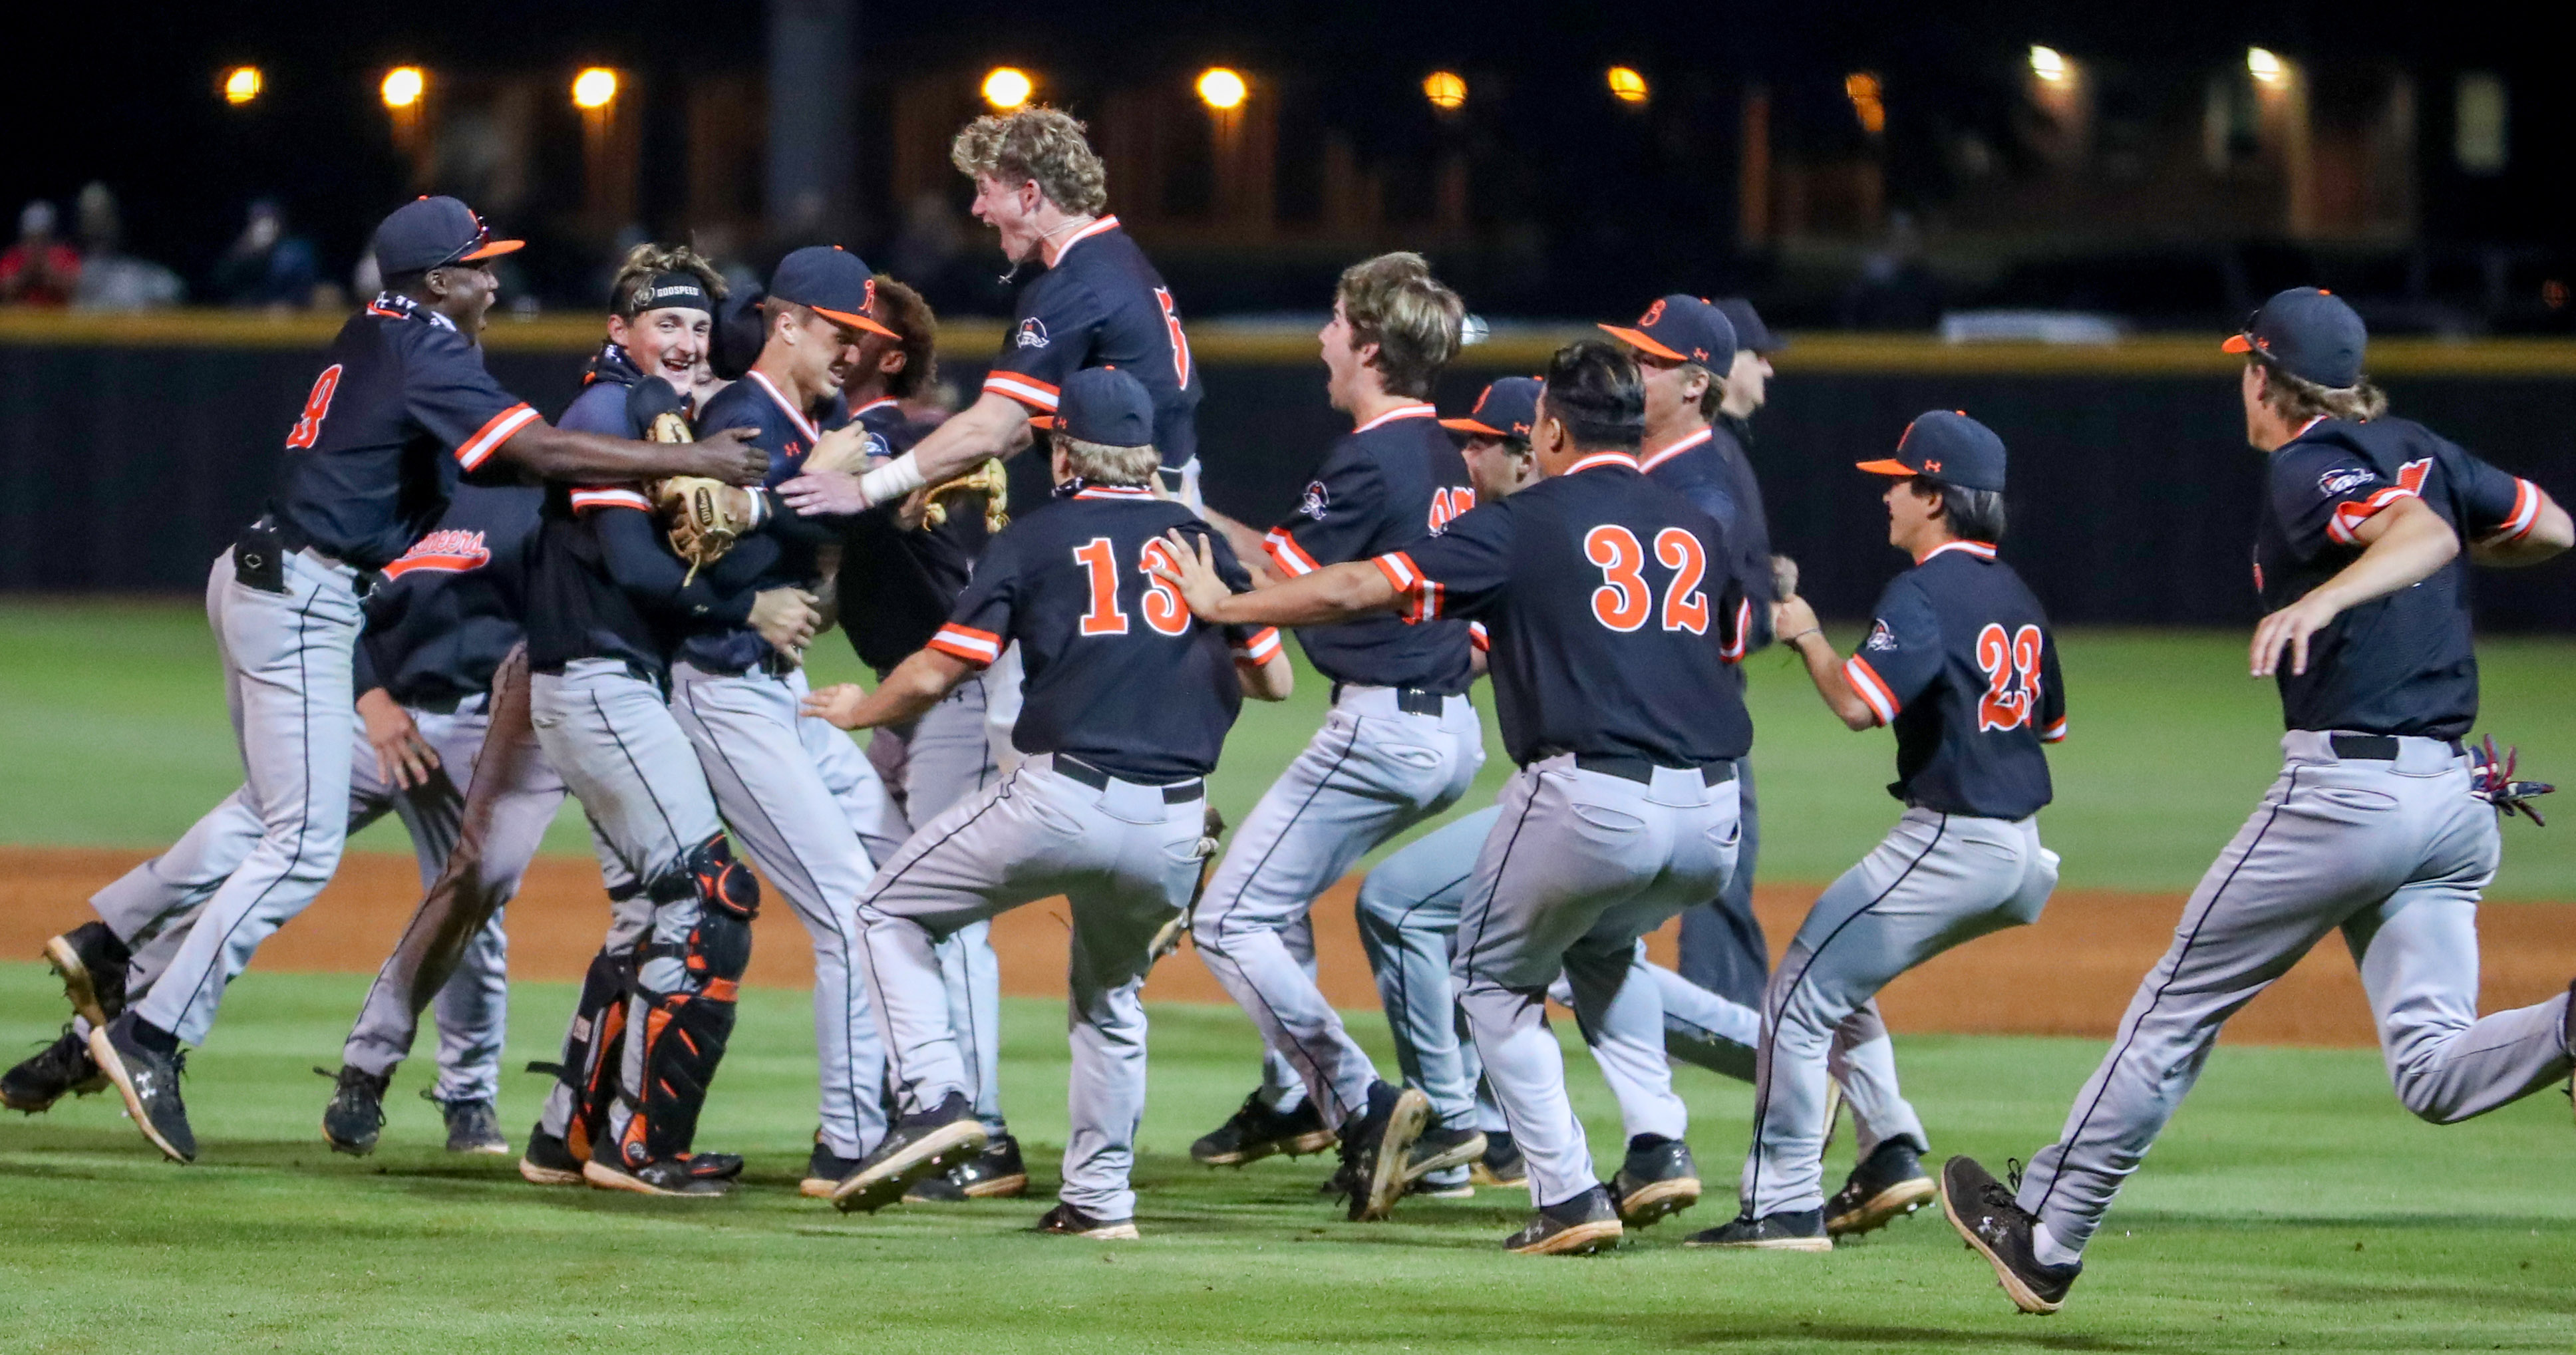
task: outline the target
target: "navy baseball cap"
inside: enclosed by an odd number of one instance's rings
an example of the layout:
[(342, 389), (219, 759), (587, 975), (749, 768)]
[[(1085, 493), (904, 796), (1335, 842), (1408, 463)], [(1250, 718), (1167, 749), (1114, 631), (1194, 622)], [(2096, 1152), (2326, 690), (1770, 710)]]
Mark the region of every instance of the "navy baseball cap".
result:
[(875, 294), (873, 273), (859, 257), (837, 246), (809, 246), (792, 251), (778, 264), (767, 292), (772, 297), (802, 305), (843, 326), (898, 339), (903, 336), (871, 318)]
[(1920, 476), (1961, 489), (2001, 492), (2006, 488), (2006, 448), (1998, 434), (1961, 411), (1935, 411), (1925, 412), (1908, 425), (1892, 458), (1858, 463), (1858, 469), (1875, 474), (1903, 478)]
[(1721, 374), (1730, 364), (1738, 343), (1736, 331), (1724, 313), (1708, 300), (1675, 293), (1653, 302), (1634, 327), (1598, 326), (1643, 353), (1672, 361), (1694, 363)]
[(2363, 321), (2350, 305), (2323, 288), (2301, 287), (2277, 293), (2251, 315), (2243, 332), (2226, 340), (2222, 351), (2258, 356), (2297, 377), (2331, 389), (2350, 388), (2361, 381), (2367, 336)]
[(1787, 338), (1768, 329), (1749, 300), (1739, 297), (1719, 298), (1714, 303), (1732, 325), (1738, 347), (1766, 356), (1783, 350), (1789, 346)]
[(1082, 368), (1067, 379), (1061, 388), (1057, 411), (1049, 426), (1078, 441), (1123, 448), (1146, 447), (1153, 443), (1154, 412), (1151, 397), (1136, 378), (1113, 367)]
[(522, 249), (524, 241), (491, 239), (488, 227), (464, 202), (448, 196), (422, 196), (396, 209), (379, 224), (372, 244), (380, 274), (387, 277), (501, 256)]
[(1439, 420), (1441, 426), (1452, 431), (1482, 436), (1528, 439), (1535, 424), (1535, 404), (1543, 385), (1540, 379), (1532, 377), (1505, 377), (1490, 383), (1481, 394), (1466, 417)]

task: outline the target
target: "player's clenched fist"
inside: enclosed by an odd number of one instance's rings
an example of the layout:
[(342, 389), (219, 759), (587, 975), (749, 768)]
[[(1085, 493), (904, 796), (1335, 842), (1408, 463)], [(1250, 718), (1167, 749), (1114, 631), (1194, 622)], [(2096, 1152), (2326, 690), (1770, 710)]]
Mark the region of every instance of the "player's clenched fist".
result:
[(802, 703), (802, 713), (822, 719), (843, 730), (857, 729), (859, 708), (867, 693), (856, 684), (843, 682), (810, 693)]

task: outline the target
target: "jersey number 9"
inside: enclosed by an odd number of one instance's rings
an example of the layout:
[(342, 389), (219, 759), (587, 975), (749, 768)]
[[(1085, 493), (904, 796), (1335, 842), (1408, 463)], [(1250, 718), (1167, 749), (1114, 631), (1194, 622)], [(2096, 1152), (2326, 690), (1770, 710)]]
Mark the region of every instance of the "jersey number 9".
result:
[[(1091, 602), (1079, 622), (1078, 633), (1083, 636), (1125, 635), (1130, 631), (1130, 619), (1119, 603), (1119, 577), (1113, 542), (1106, 536), (1094, 538), (1073, 550), (1074, 560), (1086, 571)], [(1180, 595), (1167, 583), (1149, 572), (1156, 563), (1177, 569), (1166, 543), (1156, 538), (1145, 543), (1140, 553), (1140, 572), (1151, 581), (1140, 603), (1146, 624), (1159, 635), (1178, 636), (1187, 631), (1191, 618)]]
[[(1585, 536), (1585, 558), (1603, 570), (1604, 583), (1591, 595), (1595, 619), (1613, 631), (1625, 633), (1641, 629), (1655, 609), (1649, 585), (1641, 573), (1646, 555), (1636, 536), (1623, 525), (1607, 524), (1594, 527)], [(1674, 573), (1660, 612), (1663, 630), (1706, 634), (1710, 621), (1710, 604), (1700, 588), (1706, 569), (1705, 551), (1696, 537), (1679, 527), (1666, 527), (1657, 533), (1654, 544), (1655, 559)]]

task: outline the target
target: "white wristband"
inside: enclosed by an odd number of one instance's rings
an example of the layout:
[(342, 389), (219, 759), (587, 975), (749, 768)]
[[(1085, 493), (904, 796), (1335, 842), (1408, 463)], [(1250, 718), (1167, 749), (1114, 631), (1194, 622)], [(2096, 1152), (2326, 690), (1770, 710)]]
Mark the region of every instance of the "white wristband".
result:
[(927, 483), (916, 458), (910, 451), (893, 460), (863, 474), (859, 481), (861, 495), (870, 507), (897, 500)]

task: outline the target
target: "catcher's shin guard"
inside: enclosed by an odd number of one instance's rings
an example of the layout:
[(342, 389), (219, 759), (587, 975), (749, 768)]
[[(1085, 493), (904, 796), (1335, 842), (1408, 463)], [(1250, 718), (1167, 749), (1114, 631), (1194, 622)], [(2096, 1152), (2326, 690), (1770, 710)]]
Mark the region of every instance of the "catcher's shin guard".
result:
[[(566, 1039), (562, 1059), (554, 1070), (569, 1096), (570, 1110), (562, 1138), (576, 1160), (586, 1160), (616, 1098), (618, 1076), (629, 1007), (635, 991), (635, 957), (633, 951), (603, 950), (592, 959)], [(628, 886), (611, 894), (612, 902), (623, 902), (643, 893), (642, 886)]]
[[(726, 840), (721, 835), (691, 851), (684, 874), (656, 884), (655, 897), (665, 908), (695, 906), (684, 940), (668, 942), (658, 916), (655, 940), (641, 948), (635, 1028), (631, 1029), (627, 1067), (641, 1074), (625, 1090), (627, 1115), (617, 1135), (618, 1153), (630, 1166), (685, 1157), (691, 1148), (699, 1114), (735, 1022), (738, 984), (751, 954), (751, 923), (759, 902), (757, 882), (747, 867), (733, 860)], [(680, 898), (664, 902), (665, 892), (683, 892)]]

